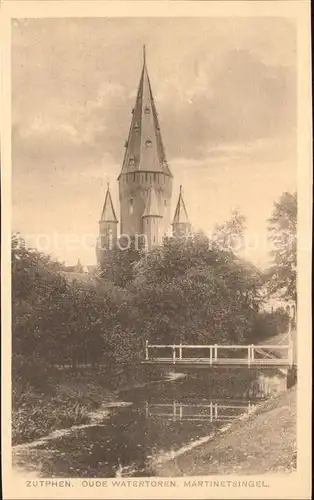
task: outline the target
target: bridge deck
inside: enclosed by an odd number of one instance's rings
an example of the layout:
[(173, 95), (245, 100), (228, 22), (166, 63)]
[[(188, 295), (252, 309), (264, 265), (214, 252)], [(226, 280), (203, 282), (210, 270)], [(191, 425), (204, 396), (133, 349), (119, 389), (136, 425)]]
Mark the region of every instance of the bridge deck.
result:
[[(140, 363), (145, 364), (174, 365), (203, 367), (214, 366), (288, 366), (292, 364), (292, 343), (285, 345), (192, 345), (175, 344), (171, 345), (150, 345), (146, 340), (145, 358)], [(165, 357), (165, 349), (172, 354)], [(158, 357), (156, 350), (160, 352)], [(203, 354), (206, 349), (206, 355)], [(198, 353), (194, 352), (198, 349)]]

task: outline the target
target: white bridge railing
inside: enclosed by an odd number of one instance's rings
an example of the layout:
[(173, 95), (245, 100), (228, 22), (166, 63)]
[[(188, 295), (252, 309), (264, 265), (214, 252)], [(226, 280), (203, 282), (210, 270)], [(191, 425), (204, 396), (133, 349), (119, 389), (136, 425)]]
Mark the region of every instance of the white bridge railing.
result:
[[(210, 345), (197, 345), (175, 344), (161, 345), (163, 344), (150, 344), (146, 340), (145, 353), (145, 362), (163, 362), (175, 364), (178, 363), (182, 364), (187, 363), (206, 363), (210, 365), (219, 364), (221, 365), (226, 364), (230, 365), (234, 364), (257, 365), (293, 365), (293, 357), (292, 342), (286, 345), (256, 345), (252, 344), (248, 345), (220, 345), (216, 344)], [(161, 357), (153, 354), (152, 350), (165, 350), (166, 349), (171, 353)], [(194, 354), (196, 350), (202, 351), (199, 356)], [(228, 356), (228, 353), (233, 354)]]

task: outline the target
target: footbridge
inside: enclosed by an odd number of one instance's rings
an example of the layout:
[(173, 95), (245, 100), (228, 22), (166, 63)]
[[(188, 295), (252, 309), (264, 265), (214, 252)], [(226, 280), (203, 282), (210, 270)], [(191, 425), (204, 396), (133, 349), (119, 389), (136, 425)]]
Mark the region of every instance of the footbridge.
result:
[(163, 344), (150, 344), (146, 340), (145, 355), (140, 364), (165, 366), (170, 365), (177, 365), (186, 367), (209, 368), (214, 366), (235, 367), (290, 367), (293, 363), (293, 347), (291, 342), (285, 345), (261, 345), (257, 344), (243, 345), (220, 345), (216, 344), (210, 345)]

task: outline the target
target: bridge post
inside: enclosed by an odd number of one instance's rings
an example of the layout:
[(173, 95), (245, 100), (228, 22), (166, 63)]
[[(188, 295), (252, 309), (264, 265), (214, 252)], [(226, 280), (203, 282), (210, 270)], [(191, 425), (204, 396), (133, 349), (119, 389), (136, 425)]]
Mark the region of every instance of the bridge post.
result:
[(179, 359), (182, 360), (182, 345), (180, 341), (179, 352)]
[(146, 360), (150, 359), (149, 358), (148, 353), (148, 340), (146, 340), (145, 353)]
[(211, 400), (210, 405), (210, 422), (214, 421), (213, 420), (213, 404)]
[(216, 402), (215, 407), (215, 420), (219, 419), (218, 418), (218, 405)]
[(251, 361), (251, 347), (249, 344), (248, 349), (248, 367), (250, 367)]
[(293, 364), (293, 342), (291, 336), (290, 337), (288, 351), (288, 361), (290, 366), (294, 365)]
[(214, 357), (215, 361), (217, 361), (218, 355), (218, 347), (216, 343), (214, 346)]
[(175, 345), (172, 346), (173, 354), (173, 362), (175, 365), (176, 359), (176, 350)]
[(213, 347), (211, 345), (210, 347), (210, 365), (212, 365), (213, 361), (213, 352), (212, 351)]
[(183, 408), (181, 403), (179, 407), (179, 412), (180, 420), (182, 420), (183, 414)]
[(145, 413), (147, 419), (149, 415), (149, 408), (148, 403), (146, 400), (145, 407)]
[(176, 418), (176, 403), (174, 399), (173, 404), (173, 419), (175, 422)]
[(254, 362), (254, 346), (252, 343), (251, 348), (251, 361)]

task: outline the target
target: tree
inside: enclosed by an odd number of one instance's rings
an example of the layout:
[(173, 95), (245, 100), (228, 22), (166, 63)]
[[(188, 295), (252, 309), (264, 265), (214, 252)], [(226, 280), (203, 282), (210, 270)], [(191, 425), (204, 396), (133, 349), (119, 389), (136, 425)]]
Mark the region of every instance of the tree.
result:
[(269, 240), (273, 243), (274, 249), (270, 252), (273, 262), (267, 273), (267, 287), (270, 294), (277, 293), (281, 298), (297, 302), (296, 282), (297, 256), (297, 193), (292, 193), (284, 192), (281, 196), (278, 202), (275, 202), (273, 211), (268, 223)]
[(134, 239), (131, 241), (129, 245), (124, 243), (120, 237), (120, 246), (106, 251), (104, 254), (101, 266), (100, 278), (110, 282), (119, 287), (125, 287), (134, 279), (134, 265), (141, 257), (141, 251), (135, 247)]
[(129, 293), (109, 283), (88, 283), (78, 280), (68, 280), (60, 265), (48, 256), (27, 247), (25, 241), (17, 235), (12, 235), (12, 336), (13, 358), (13, 378), (20, 386), (46, 384), (49, 378), (48, 373), (55, 365), (71, 364), (74, 369), (83, 362), (93, 365), (101, 361), (105, 363), (118, 362), (127, 357), (129, 359), (140, 354), (140, 349), (135, 338), (134, 313), (129, 304)]
[(212, 247), (208, 239), (203, 236), (197, 235), (187, 239), (166, 239), (163, 246), (148, 253), (135, 267), (137, 273), (132, 288), (134, 304), (140, 318), (139, 330), (142, 336), (163, 343), (181, 342), (198, 344), (221, 343), (235, 343), (244, 342), (251, 329), (256, 312), (257, 299), (253, 291), (259, 287), (259, 276), (254, 268), (244, 263), (231, 252), (222, 251)]
[(244, 233), (246, 228), (246, 217), (237, 210), (239, 209), (234, 209), (231, 214), (231, 218), (220, 225), (216, 224), (213, 232), (212, 239), (213, 243), (223, 250), (228, 251), (237, 252), (242, 246), (244, 237)]

